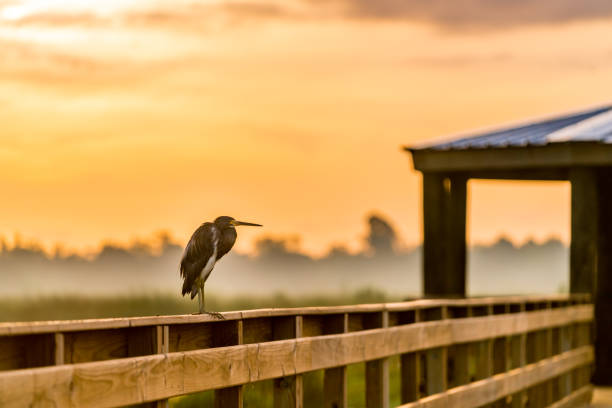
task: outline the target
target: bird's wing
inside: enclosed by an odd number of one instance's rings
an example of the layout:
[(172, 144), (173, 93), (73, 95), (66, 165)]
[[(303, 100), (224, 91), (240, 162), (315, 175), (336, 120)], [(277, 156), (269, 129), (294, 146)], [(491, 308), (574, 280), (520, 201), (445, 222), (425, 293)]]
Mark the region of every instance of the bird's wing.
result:
[[(184, 281), (182, 291), (183, 296), (190, 291), (192, 295), (196, 292), (195, 282), (211, 257), (216, 256), (216, 248), (218, 244), (219, 236), (219, 232), (213, 223), (204, 223), (194, 232), (187, 245), (183, 254), (180, 265), (180, 274)], [(213, 265), (215, 260), (213, 259)]]

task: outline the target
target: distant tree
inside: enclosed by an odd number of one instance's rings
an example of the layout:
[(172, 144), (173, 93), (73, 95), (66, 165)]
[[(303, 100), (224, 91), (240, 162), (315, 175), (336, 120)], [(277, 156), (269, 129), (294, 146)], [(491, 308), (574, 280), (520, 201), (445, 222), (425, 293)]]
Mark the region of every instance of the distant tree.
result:
[(389, 255), (394, 253), (394, 248), (396, 247), (397, 235), (394, 229), (388, 221), (378, 215), (372, 215), (368, 218), (369, 228), (369, 232), (366, 238), (367, 244), (370, 250), (376, 255)]

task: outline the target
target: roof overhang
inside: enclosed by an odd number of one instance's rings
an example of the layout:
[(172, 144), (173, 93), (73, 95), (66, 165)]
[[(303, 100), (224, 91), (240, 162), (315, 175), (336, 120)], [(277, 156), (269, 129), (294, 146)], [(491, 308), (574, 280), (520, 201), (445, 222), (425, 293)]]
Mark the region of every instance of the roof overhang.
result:
[(408, 147), (403, 148), (412, 154), (415, 169), (422, 172), (440, 172), (447, 173), (451, 172), (505, 174), (514, 172), (525, 175), (529, 171), (540, 172), (545, 175), (548, 170), (568, 169), (574, 167), (612, 167), (612, 144), (593, 142), (569, 142), (567, 143), (553, 143), (542, 146), (513, 147), (478, 149), (448, 150), (424, 149), (412, 149)]

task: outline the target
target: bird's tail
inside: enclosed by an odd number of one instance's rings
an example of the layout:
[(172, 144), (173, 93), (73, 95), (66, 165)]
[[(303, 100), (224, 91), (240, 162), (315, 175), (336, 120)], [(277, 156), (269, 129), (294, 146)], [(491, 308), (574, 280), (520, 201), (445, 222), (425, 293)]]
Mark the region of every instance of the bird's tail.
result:
[(184, 296), (188, 293), (190, 293), (190, 296), (192, 300), (197, 294), (197, 286), (192, 282), (186, 279), (183, 284), (182, 289), (182, 295)]

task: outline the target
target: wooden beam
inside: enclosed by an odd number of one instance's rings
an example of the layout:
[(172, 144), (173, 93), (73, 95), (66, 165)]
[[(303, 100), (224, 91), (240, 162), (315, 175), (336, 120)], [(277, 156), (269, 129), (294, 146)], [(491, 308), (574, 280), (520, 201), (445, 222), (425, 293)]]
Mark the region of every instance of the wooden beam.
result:
[(570, 257), (570, 293), (582, 293), (595, 294), (595, 281), (597, 274), (599, 231), (599, 210), (598, 175), (594, 169), (584, 168), (575, 168), (570, 171), (571, 191), (571, 234)]
[(465, 297), (466, 269), (466, 201), (467, 181), (464, 177), (458, 176), (447, 177), (437, 174), (423, 173), (423, 218), (424, 222), (423, 257), (423, 273), (424, 295), (430, 297)]
[[(587, 304), (590, 300), (581, 295), (556, 294), (547, 295), (509, 296), (499, 296), (457, 299), (420, 299), (410, 301), (391, 303), (364, 304), (340, 306), (322, 306), (290, 308), (258, 309), (223, 313), (225, 321), (246, 320), (262, 317), (300, 316), (323, 316), (346, 313), (380, 312), (384, 310), (395, 311), (405, 311), (416, 310), (428, 307), (436, 307), (443, 306), (456, 307), (523, 302), (558, 301), (576, 301)], [(61, 332), (65, 333), (85, 331), (95, 331), (113, 329), (165, 325), (172, 326), (175, 330), (178, 326), (187, 325), (202, 324), (206, 325), (220, 323), (217, 318), (206, 315), (190, 315), (181, 315), (114, 318), (58, 321), (20, 322), (6, 322), (0, 323), (0, 338), (7, 336), (50, 334)]]
[(578, 349), (520, 368), (466, 385), (452, 389), (446, 392), (429, 397), (416, 402), (403, 405), (397, 408), (431, 408), (454, 407), (478, 407), (492, 403), (506, 396), (514, 394), (524, 389), (553, 378), (572, 369), (588, 364), (594, 357), (583, 349)]
[(593, 166), (612, 166), (612, 145), (599, 143), (581, 142), (577, 143), (557, 143), (544, 146), (516, 147), (492, 149), (440, 150), (411, 150), (415, 170), (425, 172), (435, 172), (509, 170), (515, 170), (541, 168), (563, 168)]

